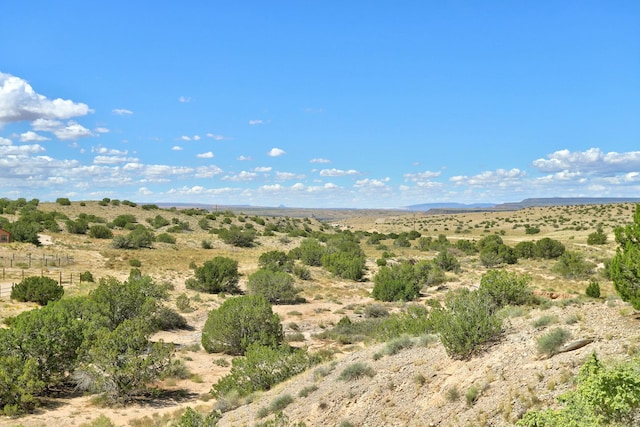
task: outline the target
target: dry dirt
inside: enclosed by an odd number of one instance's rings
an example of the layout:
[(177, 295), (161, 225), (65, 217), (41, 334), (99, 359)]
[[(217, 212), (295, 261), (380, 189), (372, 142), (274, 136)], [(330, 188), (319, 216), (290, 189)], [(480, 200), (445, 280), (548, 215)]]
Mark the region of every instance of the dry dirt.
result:
[[(292, 423), (302, 421), (308, 426), (338, 425), (346, 421), (355, 426), (509, 426), (528, 408), (553, 405), (557, 396), (569, 389), (582, 362), (594, 350), (601, 359), (628, 359), (640, 349), (639, 325), (630, 307), (615, 297), (610, 283), (601, 279), (604, 296), (601, 300), (527, 311), (509, 319), (503, 338), (469, 361), (452, 360), (437, 340), (415, 338), (413, 346), (392, 356), (380, 356), (386, 344), (346, 348), (333, 342), (320, 340), (313, 336), (346, 315), (355, 319), (360, 315), (353, 308), (374, 302), (368, 295), (373, 285), (370, 281), (356, 283), (336, 280), (320, 269), (312, 269), (312, 281), (300, 283), (308, 303), (292, 306), (276, 306), (286, 330), (293, 321), (306, 339), (295, 345), (307, 345), (312, 350), (329, 346), (337, 351), (335, 361), (309, 371), (254, 398), (252, 403), (226, 413), (219, 425), (230, 426), (254, 425), (269, 418), (259, 419), (255, 415), (282, 394), (290, 394), (295, 401), (283, 411)], [(243, 279), (257, 268), (257, 256), (265, 250), (294, 248), (300, 239), (282, 240), (261, 238), (259, 248), (239, 251), (214, 240), (214, 250), (202, 251), (198, 245), (207, 234), (182, 235), (175, 247), (160, 244), (152, 251), (117, 252), (109, 249), (107, 243), (61, 233), (49, 233), (46, 245), (36, 251), (48, 253), (72, 253), (74, 275), (90, 269), (96, 277), (114, 276), (122, 280), (128, 276), (130, 258), (142, 259), (144, 273), (174, 285), (173, 297), (185, 292), (191, 297), (196, 311), (184, 314), (193, 330), (160, 333), (154, 338), (178, 344), (176, 356), (184, 361), (192, 374), (191, 379), (170, 381), (159, 385), (170, 392), (157, 401), (116, 408), (105, 408), (95, 404), (90, 396), (51, 398), (35, 414), (16, 419), (0, 418), (0, 426), (80, 426), (105, 414), (114, 425), (164, 425), (188, 405), (204, 412), (214, 407), (215, 401), (207, 396), (212, 384), (229, 371), (230, 367), (221, 367), (220, 359), (231, 360), (228, 356), (207, 353), (199, 348), (201, 330), (209, 311), (222, 303), (220, 297), (202, 294), (195, 302), (196, 293), (185, 289), (184, 280), (190, 276), (189, 261), (200, 263), (216, 255), (231, 256), (239, 260)], [(382, 216), (382, 211), (370, 216), (335, 219), (336, 225), (346, 229), (388, 232), (416, 229), (435, 238), (442, 232), (452, 239), (486, 236), (483, 226), (491, 217), (484, 213), (432, 217), (410, 214)], [(534, 223), (559, 212), (552, 208), (497, 214), (499, 225), (490, 227), (491, 232), (505, 230), (504, 240), (509, 243), (546, 236), (562, 240), (570, 248), (584, 248), (595, 261), (608, 256), (616, 249), (613, 242), (599, 248), (585, 247), (586, 236), (594, 227), (578, 232), (545, 226), (539, 235), (527, 236), (521, 228), (514, 230), (505, 218), (523, 218)], [(573, 339), (592, 338), (592, 343), (578, 350), (540, 360), (536, 350), (536, 337), (559, 325), (571, 331)], [(546, 264), (526, 261), (510, 268), (531, 273), (535, 289), (574, 296), (584, 290), (585, 282), (566, 281), (553, 275)], [(464, 258), (462, 273), (452, 278), (447, 287), (476, 286), (483, 269), (474, 259)], [(356, 361), (364, 363), (375, 369), (375, 376), (345, 382), (337, 379), (343, 369)], [(8, 301), (5, 288), (17, 280), (16, 276), (4, 280), (0, 297), (0, 319), (33, 307)], [(623, 224), (631, 218), (626, 206), (607, 220), (607, 224)], [(569, 220), (592, 226), (593, 214), (576, 210)], [(398, 257), (433, 257), (415, 250), (391, 247)], [(555, 316), (558, 323), (536, 329), (531, 322), (544, 315)], [(369, 277), (375, 272), (375, 260), (381, 253), (367, 246)], [(77, 283), (67, 286), (68, 294), (82, 294), (91, 289), (91, 285)], [(464, 394), (473, 386), (480, 390), (478, 399), (469, 406)], [(0, 249), (0, 254), (35, 250), (13, 244)], [(444, 291), (428, 290), (428, 298), (442, 298)], [(453, 230), (461, 223), (471, 231), (455, 234)], [(305, 397), (299, 396), (302, 389), (310, 390), (317, 387)], [(41, 274), (40, 269), (31, 269), (30, 274)], [(398, 304), (388, 304), (391, 310), (398, 309)], [(59, 274), (56, 268), (48, 268), (54, 275)], [(123, 211), (114, 209), (111, 217)]]

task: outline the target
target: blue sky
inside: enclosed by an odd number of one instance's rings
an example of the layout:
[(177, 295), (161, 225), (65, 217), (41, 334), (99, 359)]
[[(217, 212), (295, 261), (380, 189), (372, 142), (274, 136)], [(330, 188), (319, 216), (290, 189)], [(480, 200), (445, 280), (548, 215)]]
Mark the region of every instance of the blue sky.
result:
[(2, 198), (97, 200), (107, 197), (143, 202), (177, 202), (269, 206), (387, 208), (434, 202), (509, 202), (531, 197), (639, 197), (640, 187), (640, 2), (634, 1), (302, 1), (57, 1), (28, 1), (3, 3), (0, 19), (0, 181)]

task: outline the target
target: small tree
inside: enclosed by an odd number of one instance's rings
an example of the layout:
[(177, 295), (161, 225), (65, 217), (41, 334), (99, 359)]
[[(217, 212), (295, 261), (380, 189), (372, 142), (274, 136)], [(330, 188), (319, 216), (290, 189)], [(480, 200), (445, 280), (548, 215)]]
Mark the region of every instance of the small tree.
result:
[(557, 263), (553, 266), (552, 270), (566, 278), (575, 279), (585, 278), (589, 276), (593, 273), (595, 267), (593, 263), (586, 261), (581, 253), (572, 251), (565, 251), (558, 259)]
[(606, 244), (607, 240), (607, 235), (603, 230), (602, 225), (599, 225), (596, 230), (595, 232), (589, 234), (587, 239), (587, 243), (590, 245), (601, 245)]
[(293, 262), (291, 260), (284, 251), (275, 250), (271, 251), (265, 252), (260, 255), (258, 260), (258, 264), (261, 268), (265, 268), (274, 271), (291, 271)]
[(11, 298), (23, 302), (34, 302), (44, 306), (50, 301), (59, 300), (64, 293), (63, 287), (56, 281), (47, 277), (31, 276), (24, 279), (19, 283), (12, 286), (11, 294)]
[(636, 204), (633, 223), (624, 227), (619, 227), (615, 229), (615, 236), (618, 247), (615, 255), (611, 263), (609, 272), (616, 291), (624, 301), (631, 303), (635, 309), (640, 309), (640, 204)]
[(585, 292), (588, 297), (595, 298), (599, 298), (601, 294), (600, 290), (600, 286), (598, 282), (592, 279), (587, 287)]
[(381, 267), (374, 277), (374, 287), (371, 294), (374, 299), (384, 301), (409, 301), (415, 299), (418, 295), (423, 284), (418, 283), (416, 272), (413, 265), (407, 261), (389, 266), (385, 266)]
[(527, 303), (531, 298), (531, 292), (528, 287), (531, 280), (530, 276), (522, 275), (504, 270), (496, 270), (489, 271), (482, 276), (480, 284), (480, 292), (487, 294), (494, 302), (498, 308), (508, 305), (519, 305)]
[(492, 299), (485, 293), (477, 291), (471, 291), (465, 288), (455, 291), (451, 291), (446, 295), (445, 308), (434, 308), (431, 313), (431, 320), (436, 331), (439, 335), (442, 343), (450, 357), (464, 359), (472, 355), (478, 347), (502, 333), (502, 322), (496, 313), (496, 306)]
[(271, 304), (283, 304), (297, 302), (299, 290), (294, 287), (295, 282), (291, 275), (283, 271), (274, 271), (266, 268), (262, 268), (249, 276), (247, 287), (248, 293), (254, 295), (261, 295), (267, 299)]
[(307, 238), (301, 242), (300, 247), (300, 259), (303, 264), (310, 266), (322, 266), (322, 257), (325, 252), (325, 248), (318, 240), (311, 238)]
[(186, 288), (212, 293), (218, 293), (222, 292), (229, 293), (239, 293), (239, 289), (237, 285), (239, 280), (238, 265), (238, 261), (226, 257), (219, 256), (207, 261), (200, 267), (196, 267), (195, 272), (195, 278), (187, 279), (186, 284)]
[(109, 239), (113, 237), (113, 233), (107, 226), (99, 224), (95, 225), (94, 225), (89, 228), (89, 236), (93, 238), (104, 239)]
[(225, 352), (231, 354), (240, 355), (244, 354), (249, 345), (253, 343), (270, 346), (276, 346), (283, 342), (284, 335), (282, 326), (278, 315), (273, 313), (272, 308), (268, 301), (261, 295), (249, 295), (232, 298), (225, 301), (218, 309), (212, 310), (209, 314), (202, 333), (202, 344), (204, 349), (209, 352)]

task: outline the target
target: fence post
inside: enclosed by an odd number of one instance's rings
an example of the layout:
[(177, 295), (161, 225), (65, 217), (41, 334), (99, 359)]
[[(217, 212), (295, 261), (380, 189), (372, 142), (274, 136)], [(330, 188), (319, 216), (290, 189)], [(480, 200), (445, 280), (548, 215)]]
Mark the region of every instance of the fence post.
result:
[(62, 272), (60, 269), (59, 274), (59, 282), (61, 286), (62, 284)]

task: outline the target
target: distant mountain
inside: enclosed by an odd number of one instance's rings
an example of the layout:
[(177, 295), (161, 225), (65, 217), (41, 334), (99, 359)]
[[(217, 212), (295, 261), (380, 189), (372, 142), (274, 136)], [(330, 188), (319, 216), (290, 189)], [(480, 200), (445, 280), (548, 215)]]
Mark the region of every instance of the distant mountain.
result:
[(406, 206), (405, 209), (412, 211), (427, 211), (433, 209), (489, 209), (493, 208), (497, 204), (491, 203), (482, 203), (468, 204), (448, 202), (442, 203), (428, 203)]
[(520, 202), (499, 204), (493, 208), (497, 210), (517, 210), (529, 207), (558, 206), (581, 205), (608, 204), (621, 203), (640, 203), (640, 198), (624, 198), (606, 197), (608, 198), (596, 197), (592, 198), (586, 197), (555, 197), (553, 198), (531, 198), (525, 199)]

